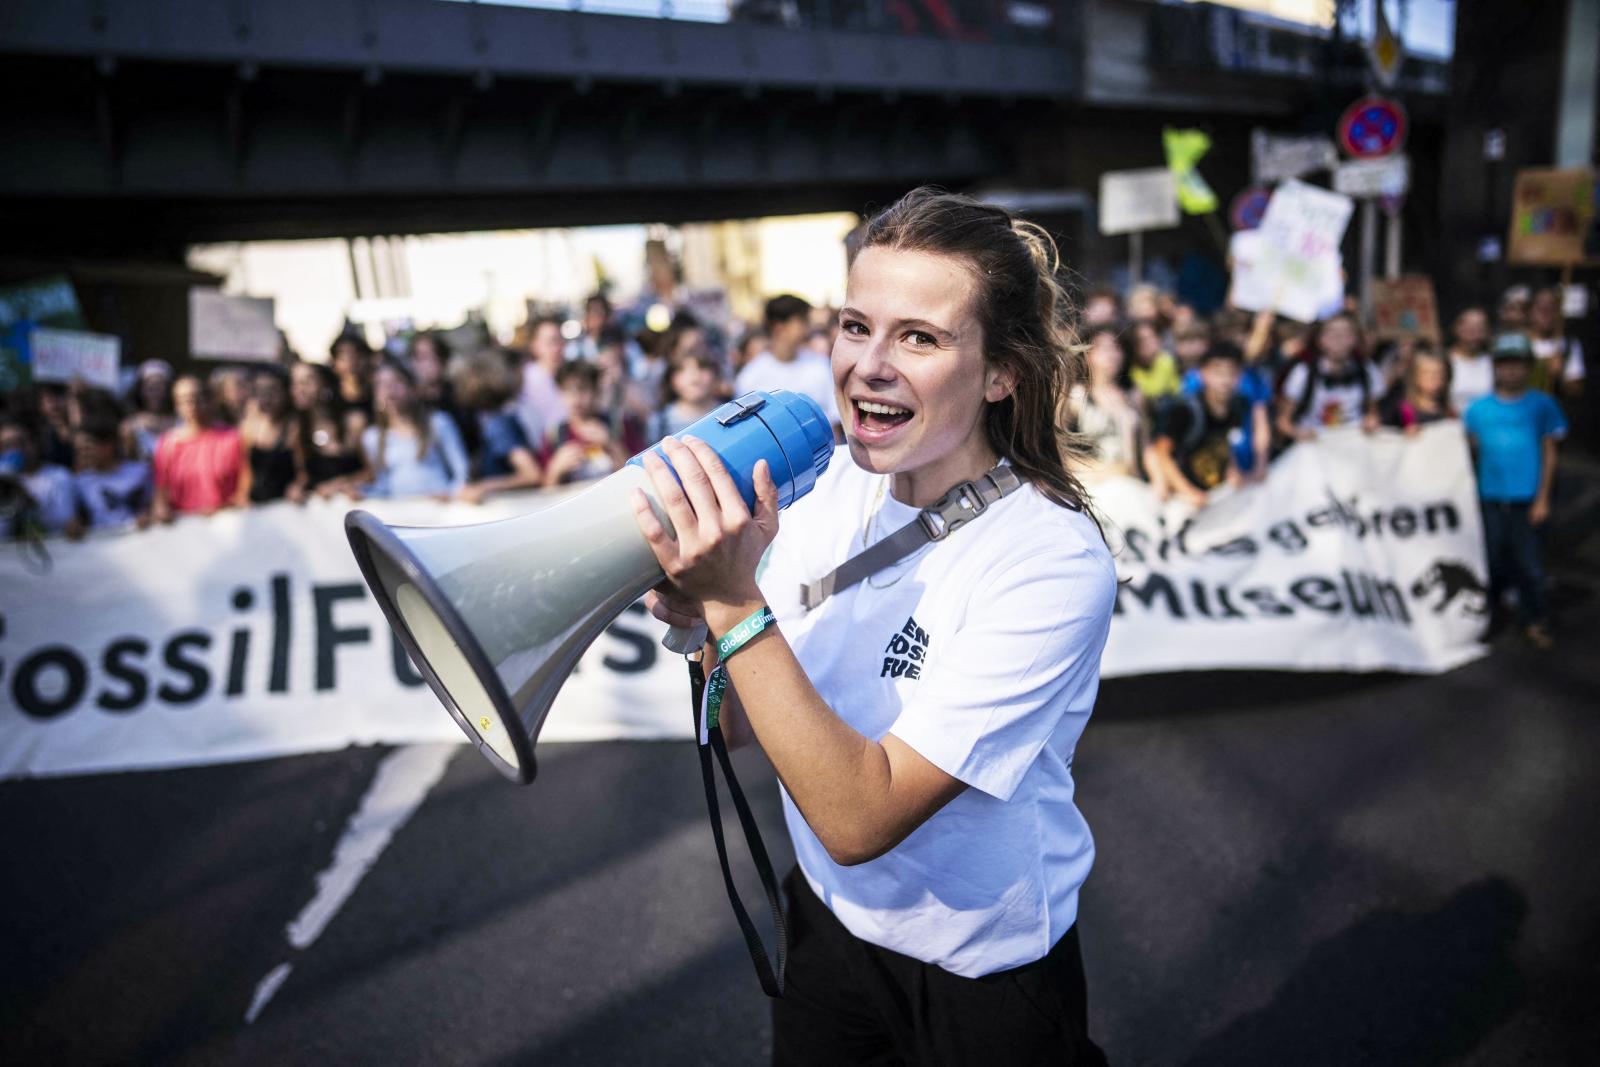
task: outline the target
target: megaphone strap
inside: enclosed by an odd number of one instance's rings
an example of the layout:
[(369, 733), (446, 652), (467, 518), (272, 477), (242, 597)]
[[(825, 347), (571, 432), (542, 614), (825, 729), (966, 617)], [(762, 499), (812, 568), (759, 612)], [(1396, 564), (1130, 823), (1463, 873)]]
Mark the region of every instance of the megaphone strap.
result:
[(959, 484), (938, 501), (921, 511), (913, 521), (852, 557), (830, 573), (815, 581), (802, 584), (800, 594), (803, 607), (809, 612), (831, 596), (898, 562), (929, 543), (941, 540), (979, 516), (990, 506), (1021, 486), (1022, 480), (1009, 464), (1001, 463), (977, 479)]
[[(755, 820), (736, 775), (718, 722), (702, 720), (706, 679), (701, 663), (688, 658), (696, 733), (707, 737), (710, 743), (697, 745), (708, 811), (719, 862), (729, 900), (746, 941), (747, 947), (763, 990), (769, 997), (782, 998), (788, 947), (788, 933), (776, 877)], [(723, 833), (712, 756), (713, 751), (720, 765), (744, 835), (770, 908), (776, 932), (776, 962), (771, 959), (735, 887)]]

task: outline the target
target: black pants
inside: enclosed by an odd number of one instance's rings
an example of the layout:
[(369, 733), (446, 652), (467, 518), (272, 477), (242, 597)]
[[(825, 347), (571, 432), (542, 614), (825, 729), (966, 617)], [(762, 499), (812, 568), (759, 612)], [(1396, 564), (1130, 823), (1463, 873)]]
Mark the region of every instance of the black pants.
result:
[(1105, 1064), (1105, 1056), (1087, 1037), (1085, 982), (1075, 925), (1041, 960), (1010, 970), (970, 979), (860, 940), (843, 927), (795, 869), (786, 880), (790, 942), (785, 997), (773, 1001), (774, 1067), (857, 1065), (970, 1065)]
[(1541, 548), (1538, 531), (1529, 520), (1530, 502), (1482, 501), (1482, 512), (1490, 581), (1490, 609), (1498, 608), (1503, 593), (1508, 588), (1517, 589), (1519, 620), (1523, 626), (1545, 622), (1547, 618)]

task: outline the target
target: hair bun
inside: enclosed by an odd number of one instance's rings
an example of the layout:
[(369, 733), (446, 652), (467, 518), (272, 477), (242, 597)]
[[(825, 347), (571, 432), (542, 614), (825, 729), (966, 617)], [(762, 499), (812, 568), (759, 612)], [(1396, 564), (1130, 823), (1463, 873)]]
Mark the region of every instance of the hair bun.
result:
[(1052, 236), (1041, 226), (1031, 221), (1013, 216), (1011, 220), (1011, 229), (1023, 242), (1037, 266), (1043, 271), (1053, 275), (1060, 271), (1060, 259), (1059, 250)]

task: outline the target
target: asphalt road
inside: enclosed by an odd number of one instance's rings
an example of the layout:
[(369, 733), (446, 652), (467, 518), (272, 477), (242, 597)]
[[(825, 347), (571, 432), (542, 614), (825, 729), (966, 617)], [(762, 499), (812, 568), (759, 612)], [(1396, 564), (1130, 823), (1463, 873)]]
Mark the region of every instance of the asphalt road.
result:
[[(392, 749), (379, 748), (219, 767), (0, 784), (0, 1063), (165, 1063), (758, 1064), (770, 1042), (766, 1008), (721, 891), (692, 749), (680, 743), (545, 746), (540, 781), (525, 789), (506, 784), (483, 761), (462, 750), (381, 852), (337, 847)], [(1076, 761), (1080, 803), (1096, 833), (1100, 857), (1082, 898), (1081, 931), (1090, 985), (1092, 1030), (1116, 1064), (1589, 1063), (1600, 1040), (1600, 858), (1592, 847), (1600, 804), (1599, 568), (1565, 573), (1560, 647), (1542, 656), (1505, 640), (1485, 660), (1438, 678), (1227, 673), (1159, 676), (1108, 683)], [(328, 896), (330, 864), (347, 872), (377, 857), (315, 939), (297, 948), (285, 929)], [(774, 850), (789, 859), (769, 770), (754, 753), (738, 759)], [(265, 999), (264, 978), (288, 973)]]

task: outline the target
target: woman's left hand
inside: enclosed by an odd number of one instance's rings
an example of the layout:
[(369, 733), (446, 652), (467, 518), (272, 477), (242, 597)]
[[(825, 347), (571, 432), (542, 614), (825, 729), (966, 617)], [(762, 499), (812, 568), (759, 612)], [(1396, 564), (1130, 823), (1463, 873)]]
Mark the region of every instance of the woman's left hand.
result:
[(673, 587), (682, 598), (702, 605), (741, 604), (761, 599), (754, 575), (761, 559), (778, 532), (778, 493), (766, 461), (758, 462), (753, 477), (757, 500), (753, 515), (714, 449), (697, 438), (665, 438), (661, 446), (673, 465), (671, 469), (652, 451), (646, 452), (643, 461), (658, 499), (677, 535), (676, 540), (651, 509), (645, 494), (637, 489), (632, 496), (637, 522)]

